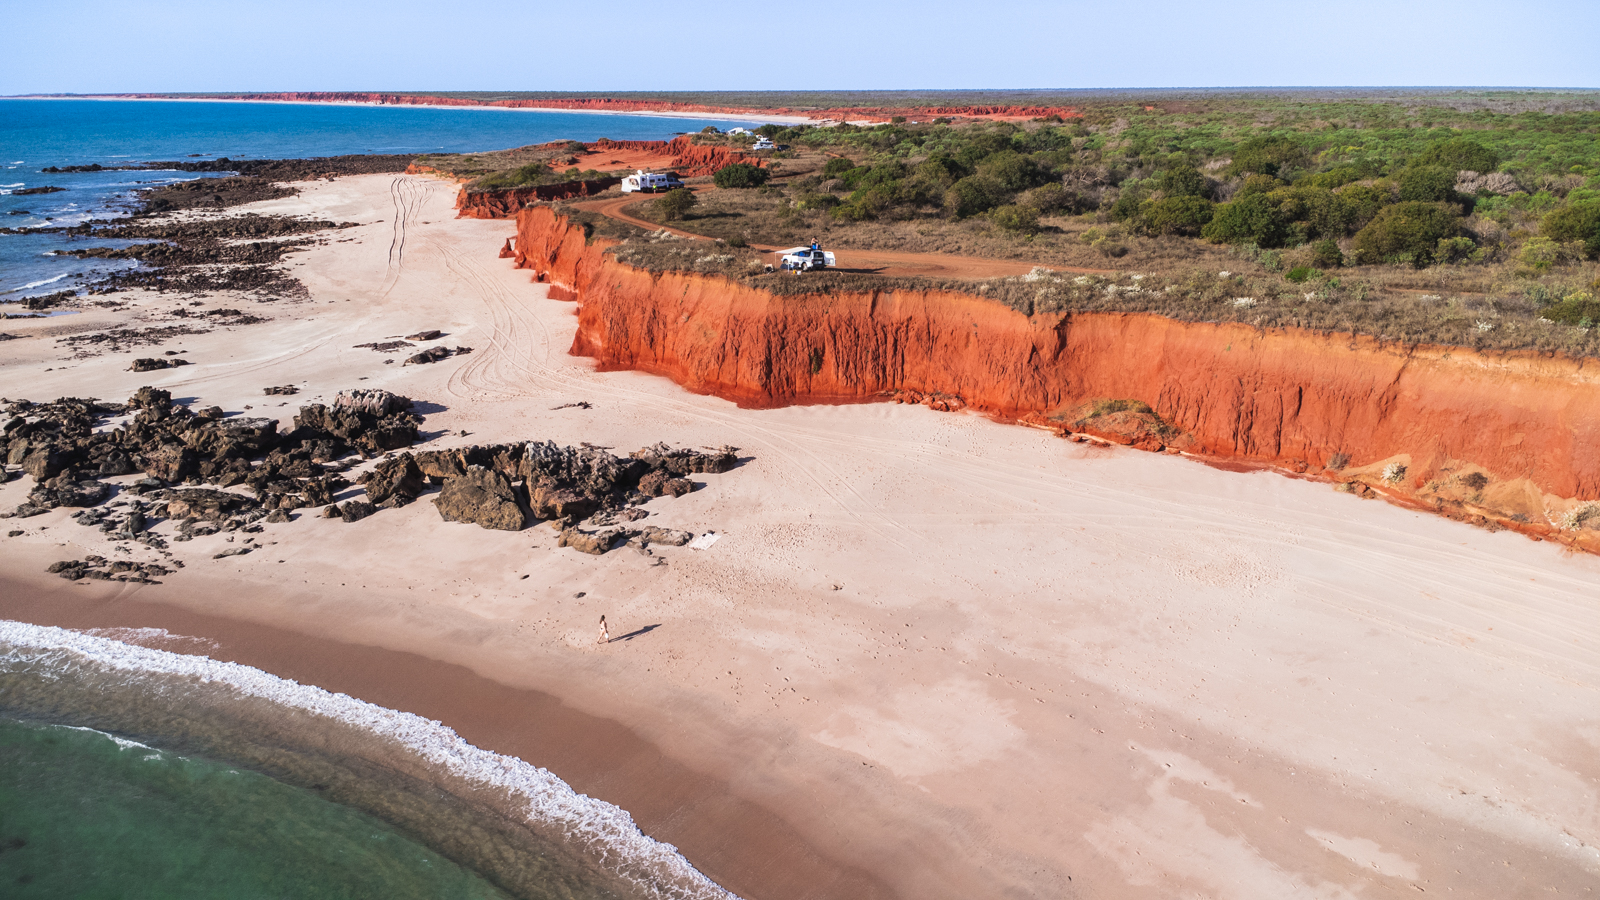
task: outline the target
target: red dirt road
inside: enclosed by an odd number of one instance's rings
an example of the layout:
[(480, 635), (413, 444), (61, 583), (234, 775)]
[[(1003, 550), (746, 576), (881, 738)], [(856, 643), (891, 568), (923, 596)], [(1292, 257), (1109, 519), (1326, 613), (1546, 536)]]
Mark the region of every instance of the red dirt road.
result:
[[(829, 247), (835, 255), (838, 269), (894, 277), (917, 277), (971, 280), (1025, 275), (1039, 264), (1032, 262), (984, 258), (949, 254)], [(638, 197), (622, 196), (581, 202), (572, 205), (639, 227), (654, 231), (664, 230), (682, 237), (699, 240), (713, 239), (674, 227), (661, 225), (628, 214), (624, 208), (639, 201)], [(1089, 274), (1115, 274), (1115, 270), (1048, 266), (1055, 271)], [(768, 245), (752, 244), (753, 248), (769, 252), (784, 249)], [(702, 186), (697, 192), (715, 189)]]

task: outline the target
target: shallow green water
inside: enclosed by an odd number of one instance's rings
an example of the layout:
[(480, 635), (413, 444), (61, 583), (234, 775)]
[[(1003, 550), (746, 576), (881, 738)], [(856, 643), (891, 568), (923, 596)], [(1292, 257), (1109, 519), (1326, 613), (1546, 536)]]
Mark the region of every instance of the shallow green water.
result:
[(504, 896), (479, 877), (400, 834), (379, 820), (259, 774), (204, 760), (119, 743), (99, 732), (0, 717), (0, 896), (8, 898), (292, 898), (310, 900), (317, 898), (500, 898)]

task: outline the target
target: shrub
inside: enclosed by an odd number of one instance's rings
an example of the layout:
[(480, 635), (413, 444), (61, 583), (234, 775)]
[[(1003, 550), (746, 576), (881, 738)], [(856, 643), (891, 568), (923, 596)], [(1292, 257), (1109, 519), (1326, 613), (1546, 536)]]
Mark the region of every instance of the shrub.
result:
[(1546, 271), (1555, 265), (1564, 261), (1565, 257), (1562, 246), (1556, 242), (1544, 237), (1535, 237), (1529, 239), (1523, 246), (1518, 255), (1518, 262), (1536, 271)]
[(1580, 241), (1584, 243), (1585, 254), (1591, 258), (1600, 257), (1600, 201), (1588, 201), (1557, 209), (1546, 215), (1541, 224), (1541, 231), (1545, 237), (1561, 242)]
[(1205, 177), (1191, 165), (1181, 165), (1164, 171), (1156, 177), (1156, 186), (1168, 197), (1205, 197), (1209, 192), (1209, 186)]
[(765, 184), (772, 174), (766, 169), (746, 163), (736, 163), (723, 167), (714, 174), (714, 182), (718, 188), (755, 188)]
[(1257, 194), (1216, 206), (1211, 221), (1202, 229), (1202, 236), (1215, 243), (1242, 243), (1251, 242), (1263, 247), (1275, 247), (1281, 245), (1286, 235), (1285, 223), (1279, 219), (1277, 209), (1262, 195)]
[(1382, 472), (1382, 477), (1384, 481), (1392, 484), (1400, 482), (1405, 476), (1407, 472), (1407, 465), (1397, 462), (1391, 462), (1385, 466)]
[(1312, 265), (1319, 268), (1337, 268), (1344, 265), (1344, 257), (1336, 241), (1330, 239), (1326, 239), (1313, 243), (1311, 261)]
[(1477, 252), (1477, 246), (1469, 237), (1451, 237), (1440, 240), (1433, 256), (1438, 263), (1457, 263), (1472, 259)]
[(1363, 264), (1408, 260), (1420, 268), (1430, 264), (1440, 240), (1458, 235), (1460, 227), (1458, 216), (1444, 204), (1417, 202), (1402, 202), (1385, 208), (1356, 235), (1354, 254), (1356, 261)]
[(1141, 231), (1148, 235), (1168, 235), (1175, 234), (1195, 236), (1213, 219), (1214, 203), (1202, 197), (1185, 195), (1147, 202), (1142, 205), (1138, 219), (1138, 225)]
[(1600, 320), (1600, 299), (1587, 292), (1580, 292), (1569, 296), (1543, 310), (1540, 315), (1544, 320), (1585, 327), (1591, 327)]
[(952, 157), (941, 153), (935, 153), (918, 165), (916, 172), (917, 176), (931, 183), (947, 188), (962, 178), (972, 174), (971, 170)]
[(1303, 283), (1309, 280), (1323, 278), (1325, 273), (1315, 268), (1307, 266), (1296, 266), (1289, 271), (1285, 276), (1287, 280), (1296, 283)]
[(1033, 207), (1018, 205), (1002, 205), (990, 211), (990, 219), (996, 225), (1006, 231), (1021, 234), (1033, 234), (1039, 232), (1039, 211)]
[(1338, 196), (1348, 212), (1350, 228), (1358, 229), (1368, 224), (1382, 208), (1388, 205), (1392, 199), (1388, 191), (1382, 187), (1371, 185), (1350, 185), (1337, 192)]
[(1303, 167), (1308, 159), (1306, 151), (1291, 139), (1284, 137), (1257, 137), (1242, 142), (1235, 148), (1229, 170), (1230, 175), (1253, 174), (1275, 175), (1290, 168)]
[(1417, 164), (1443, 167), (1451, 172), (1470, 171), (1485, 173), (1493, 172), (1499, 165), (1499, 154), (1468, 138), (1450, 139), (1432, 144), (1421, 153), (1416, 160)]
[(694, 193), (686, 188), (674, 188), (655, 200), (654, 205), (661, 218), (666, 221), (671, 221), (680, 219), (692, 208), (698, 203)]
[(1025, 156), (1013, 150), (1005, 150), (992, 154), (981, 162), (976, 168), (979, 175), (988, 177), (1000, 183), (1007, 191), (1018, 192), (1049, 181), (1049, 174), (1043, 171), (1031, 157)]
[(825, 193), (810, 193), (800, 197), (796, 204), (799, 209), (806, 210), (830, 210), (840, 205), (842, 201), (836, 195)]
[(1257, 194), (1264, 194), (1286, 186), (1286, 183), (1272, 175), (1264, 174), (1252, 174), (1245, 178), (1235, 195), (1235, 199)]
[(1439, 166), (1413, 166), (1401, 173), (1399, 180), (1400, 201), (1437, 202), (1456, 199), (1455, 191), (1456, 175), (1452, 170)]
[(945, 193), (944, 206), (947, 213), (955, 218), (963, 218), (982, 213), (1001, 205), (1007, 196), (1004, 186), (994, 179), (979, 175), (965, 177), (958, 181)]
[(828, 160), (823, 169), (823, 178), (837, 178), (857, 167), (855, 163), (845, 157), (835, 157)]
[(1025, 200), (1026, 204), (1046, 214), (1070, 208), (1074, 205), (1074, 199), (1061, 184), (1047, 184), (1028, 192)]

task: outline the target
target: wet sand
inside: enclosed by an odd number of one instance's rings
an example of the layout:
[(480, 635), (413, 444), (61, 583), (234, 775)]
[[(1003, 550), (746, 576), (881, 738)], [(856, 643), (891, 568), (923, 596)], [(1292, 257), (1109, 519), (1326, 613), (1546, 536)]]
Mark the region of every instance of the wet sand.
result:
[[(723, 533), (710, 550), (664, 549), (665, 567), (625, 549), (597, 558), (558, 548), (548, 526), (510, 534), (441, 522), (427, 500), (353, 524), (309, 517), (268, 528), (256, 553), (217, 561), (222, 535), (171, 546), (187, 567), (152, 587), (75, 586), (42, 574), (49, 562), (107, 550), (63, 511), (0, 525), (6, 578), (0, 615), (53, 624), (153, 626), (215, 638), (238, 661), (446, 722), (474, 742), (545, 766), (581, 790), (618, 804), (719, 882), (746, 897), (1343, 897), (1447, 891), (1466, 897), (1515, 897), (1548, 887), (1583, 896), (1600, 878), (1600, 561), (1266, 473), (1225, 473), (1184, 459), (1078, 445), (977, 417), (888, 404), (747, 411), (638, 373), (604, 373), (568, 354), (573, 312), (496, 256), (511, 223), (452, 220), (453, 187), (429, 179), (362, 175), (253, 208), (365, 223), (293, 262), (312, 299), (262, 306), (274, 322), (173, 341), (196, 365), (165, 373), (124, 372), (132, 353), (66, 362), (48, 339), (7, 342), (0, 368), (10, 397), (125, 396), (147, 383), (233, 411), (282, 416), (348, 386), (384, 387), (427, 402), (429, 447), (543, 438), (631, 450), (653, 443), (739, 446), (749, 461), (684, 498), (651, 501), (649, 524)], [(473, 354), (418, 368), (352, 345), (436, 327)], [(27, 480), (0, 486), (0, 507), (11, 508), (27, 493)], [(600, 614), (625, 641), (594, 646)], [(262, 386), (300, 384), (296, 397), (262, 397)], [(66, 326), (7, 322), (12, 334)], [(177, 305), (171, 297), (137, 302), (152, 311)]]

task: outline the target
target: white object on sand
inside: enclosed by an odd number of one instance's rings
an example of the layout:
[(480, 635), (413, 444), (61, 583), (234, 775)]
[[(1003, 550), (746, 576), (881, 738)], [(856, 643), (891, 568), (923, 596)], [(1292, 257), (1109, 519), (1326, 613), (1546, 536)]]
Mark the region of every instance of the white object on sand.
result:
[(709, 531), (696, 538), (687, 545), (691, 550), (707, 550), (722, 536), (713, 531)]

